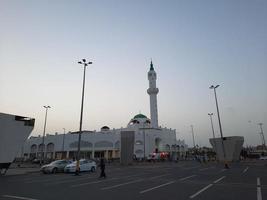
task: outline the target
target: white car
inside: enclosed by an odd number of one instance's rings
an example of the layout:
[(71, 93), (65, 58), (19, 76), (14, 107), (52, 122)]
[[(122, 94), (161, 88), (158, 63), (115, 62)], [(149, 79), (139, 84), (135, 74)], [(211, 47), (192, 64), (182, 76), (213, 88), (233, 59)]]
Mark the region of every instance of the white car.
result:
[(267, 156), (262, 156), (258, 159), (263, 160), (267, 160)]
[[(96, 162), (91, 160), (81, 159), (80, 162), (79, 170), (80, 172), (89, 171), (93, 172), (95, 171), (97, 166), (96, 167)], [(67, 165), (64, 169), (64, 172), (68, 173), (69, 172), (75, 172), (76, 170), (76, 165), (77, 161), (76, 161), (72, 163)]]

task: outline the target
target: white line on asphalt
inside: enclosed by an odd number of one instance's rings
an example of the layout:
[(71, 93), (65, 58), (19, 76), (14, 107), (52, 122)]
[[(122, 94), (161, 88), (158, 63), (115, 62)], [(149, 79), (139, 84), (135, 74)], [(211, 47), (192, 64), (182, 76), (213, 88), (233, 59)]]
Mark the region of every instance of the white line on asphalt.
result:
[(190, 196), (191, 199), (197, 196), (198, 195), (212, 186), (213, 186), (213, 184), (209, 184), (209, 185), (203, 188), (194, 194)]
[(183, 181), (191, 178), (196, 176), (197, 175), (192, 175), (187, 177), (181, 178), (180, 177), (179, 181)]
[(226, 177), (224, 176), (214, 181), (213, 183), (217, 183)]
[(244, 169), (243, 172), (244, 173), (246, 173), (249, 168), (250, 167), (248, 167)]
[(175, 181), (171, 181), (169, 182), (168, 182), (164, 184), (159, 185), (145, 190), (138, 192), (141, 194), (145, 193), (158, 188), (163, 187), (167, 185), (173, 184)]
[[(213, 186), (213, 184), (209, 184), (209, 185), (203, 188), (194, 194), (190, 196), (191, 199), (197, 196), (201, 193), (208, 189), (209, 188)], [(226, 177), (224, 176), (218, 179), (213, 182), (214, 184), (219, 182), (220, 181)]]
[(128, 182), (115, 185), (107, 187), (102, 188), (102, 190), (105, 190), (115, 188), (122, 186), (127, 185), (138, 182), (145, 180), (143, 179), (140, 179), (136, 180)]
[(223, 169), (219, 172), (223, 172), (227, 170), (226, 169)]
[(9, 195), (2, 195), (2, 197), (10, 198), (17, 199), (30, 200), (38, 200), (36, 199), (25, 197), (17, 196)]
[(260, 179), (258, 176), (257, 181), (257, 200), (262, 200), (261, 186)]
[(78, 187), (88, 185), (95, 184), (103, 182), (108, 182), (109, 181), (119, 179), (117, 178), (111, 178), (109, 179), (101, 180), (97, 181), (89, 182), (78, 184), (72, 185), (69, 187)]

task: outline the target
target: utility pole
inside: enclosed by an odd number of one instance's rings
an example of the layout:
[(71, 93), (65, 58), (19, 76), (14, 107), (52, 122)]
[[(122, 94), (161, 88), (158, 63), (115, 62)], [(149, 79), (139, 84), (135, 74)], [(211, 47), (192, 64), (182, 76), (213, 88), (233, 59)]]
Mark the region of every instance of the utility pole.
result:
[(76, 170), (75, 174), (78, 175), (79, 175), (79, 171), (80, 163), (79, 164), (80, 158), (80, 146), (81, 140), (82, 128), (83, 112), (84, 96), (85, 81), (86, 67), (90, 64), (92, 64), (92, 62), (87, 62), (86, 59), (82, 59), (82, 61), (79, 61), (78, 64), (82, 64), (84, 68), (83, 80), (82, 95), (81, 107), (80, 120), (79, 132), (78, 141), (77, 157), (76, 164)]
[(262, 139), (262, 147), (263, 153), (264, 155), (264, 151), (266, 150), (266, 144), (264, 135), (262, 125), (263, 127), (263, 123), (258, 123), (258, 125), (259, 125), (261, 130), (260, 134)]
[(193, 125), (191, 125), (192, 136), (193, 142), (193, 146), (195, 150), (196, 145), (195, 147), (195, 141), (194, 134)]
[(216, 90), (217, 87), (218, 89), (219, 85), (213, 86), (212, 84), (209, 88), (214, 90), (214, 93), (216, 105), (218, 118), (219, 125), (221, 138), (222, 146), (223, 153), (224, 157), (225, 168), (229, 168), (229, 167), (226, 161), (226, 156), (224, 143), (223, 139), (223, 135), (221, 123), (218, 104)]
[(65, 140), (65, 128), (63, 128), (64, 132), (63, 131), (63, 136), (62, 149), (62, 159), (63, 157), (64, 152)]
[(49, 106), (42, 106), (46, 109), (45, 116), (45, 120), (43, 133), (42, 142), (41, 147), (42, 145), (42, 152), (41, 150), (42, 155), (41, 156), (40, 165), (44, 164), (44, 161), (45, 147), (44, 141), (46, 129), (47, 117), (47, 113), (49, 108), (52, 108)]
[(212, 117), (213, 115), (213, 113), (208, 113), (208, 114), (210, 118), (212, 131), (213, 134), (214, 144), (215, 153), (217, 154), (217, 150), (216, 146), (215, 137), (214, 129)]

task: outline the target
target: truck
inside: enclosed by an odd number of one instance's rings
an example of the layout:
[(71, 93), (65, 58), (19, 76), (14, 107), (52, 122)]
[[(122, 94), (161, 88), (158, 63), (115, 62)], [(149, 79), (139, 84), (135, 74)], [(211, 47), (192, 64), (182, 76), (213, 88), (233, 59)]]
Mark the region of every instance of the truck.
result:
[(2, 175), (6, 173), (9, 167), (24, 144), (24, 143), (34, 128), (35, 120), (36, 119), (22, 116), (3, 113), (0, 113), (0, 174)]

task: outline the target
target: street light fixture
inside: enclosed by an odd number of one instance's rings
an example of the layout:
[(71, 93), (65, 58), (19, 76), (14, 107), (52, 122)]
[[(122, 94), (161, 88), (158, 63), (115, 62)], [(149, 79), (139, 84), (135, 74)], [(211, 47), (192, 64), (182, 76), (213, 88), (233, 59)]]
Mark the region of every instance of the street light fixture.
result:
[(81, 105), (80, 122), (79, 131), (78, 144), (77, 155), (76, 170), (75, 174), (78, 175), (79, 175), (79, 166), (80, 162), (79, 164), (80, 156), (80, 146), (81, 140), (82, 128), (83, 112), (84, 95), (85, 82), (85, 78), (86, 68), (89, 64), (92, 64), (92, 62), (87, 62), (86, 59), (82, 59), (82, 61), (79, 61), (78, 64), (82, 64), (84, 68), (83, 80), (82, 97)]
[(42, 140), (42, 144), (40, 145), (42, 145), (42, 149), (41, 153), (42, 153), (40, 162), (40, 166), (43, 162), (44, 164), (44, 152), (45, 146), (44, 141), (46, 129), (47, 115), (48, 109), (52, 107), (48, 106), (42, 106), (46, 109), (45, 116), (45, 120), (43, 134)]
[(222, 147), (224, 158), (225, 164), (225, 168), (228, 168), (228, 164), (226, 162), (226, 156), (224, 144), (223, 139), (223, 135), (221, 123), (218, 104), (216, 90), (217, 87), (218, 89), (219, 85), (213, 86), (215, 85), (211, 85), (209, 88), (214, 90), (215, 99), (217, 111), (219, 126), (220, 130), (220, 134), (222, 143)]

